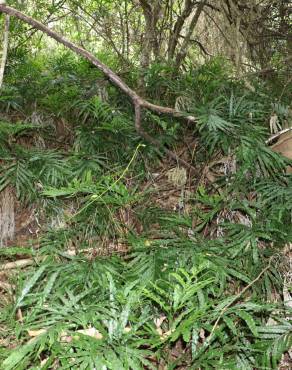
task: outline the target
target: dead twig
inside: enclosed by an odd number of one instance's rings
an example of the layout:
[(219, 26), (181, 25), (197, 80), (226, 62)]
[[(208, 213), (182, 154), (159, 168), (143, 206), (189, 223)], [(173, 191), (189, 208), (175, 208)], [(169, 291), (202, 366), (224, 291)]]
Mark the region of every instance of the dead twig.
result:
[(0, 269), (2, 270), (2, 272), (9, 270), (17, 269), (26, 267), (34, 264), (35, 262), (35, 260), (33, 259), (23, 259), (15, 261), (6, 263), (1, 266), (0, 265)]
[(244, 288), (222, 309), (217, 319), (216, 320), (214, 325), (207, 340), (207, 344), (210, 343), (210, 342), (219, 323), (225, 313), (234, 303), (235, 302), (258, 281), (265, 272), (270, 269), (272, 261), (274, 258), (274, 256), (272, 256), (269, 261), (268, 265), (259, 273), (259, 275)]
[[(2, 275), (11, 270), (19, 269), (27, 267), (33, 265), (42, 261), (46, 258), (45, 254), (44, 256), (39, 256), (35, 258), (22, 259), (11, 262), (8, 262), (2, 265), (0, 265), (0, 275)], [(70, 258), (76, 256), (81, 253), (90, 254), (97, 256), (103, 255), (96, 252), (102, 248), (88, 248), (86, 249), (77, 250), (75, 249), (69, 249), (63, 252), (62, 252), (61, 256)], [(115, 245), (112, 246), (112, 250), (116, 252), (117, 253), (123, 254), (127, 252), (127, 249), (125, 248), (118, 250), (115, 249)], [(108, 249), (110, 249), (111, 245), (110, 244)]]

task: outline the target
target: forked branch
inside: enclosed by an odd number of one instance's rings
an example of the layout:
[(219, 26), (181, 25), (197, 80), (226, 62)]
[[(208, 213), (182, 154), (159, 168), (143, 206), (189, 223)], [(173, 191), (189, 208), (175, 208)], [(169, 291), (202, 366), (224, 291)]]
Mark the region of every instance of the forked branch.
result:
[(183, 165), (189, 168), (193, 168), (188, 163), (176, 157), (176, 154), (165, 148), (155, 139), (153, 138), (143, 130), (141, 122), (142, 122), (141, 114), (143, 107), (159, 114), (167, 114), (175, 117), (182, 118), (195, 123), (195, 117), (185, 115), (184, 113), (172, 108), (156, 105), (146, 100), (140, 96), (132, 89), (113, 71), (106, 65), (99, 60), (92, 54), (83, 48), (78, 46), (40, 22), (15, 9), (4, 4), (0, 4), (0, 12), (4, 13), (10, 16), (13, 16), (21, 20), (30, 25), (34, 28), (41, 31), (77, 54), (85, 58), (101, 71), (102, 71), (107, 78), (130, 98), (135, 108), (135, 127), (138, 133), (146, 140), (158, 147), (164, 150), (166, 154), (175, 159)]

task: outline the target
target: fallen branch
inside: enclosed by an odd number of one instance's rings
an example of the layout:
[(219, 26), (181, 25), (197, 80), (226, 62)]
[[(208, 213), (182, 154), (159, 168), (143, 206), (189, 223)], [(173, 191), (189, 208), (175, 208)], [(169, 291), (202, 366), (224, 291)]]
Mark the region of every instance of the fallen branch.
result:
[(264, 142), (267, 144), (269, 144), (277, 138), (283, 134), (292, 130), (292, 127), (290, 127), (285, 129), (284, 129), (280, 131), (273, 135)]
[[(42, 256), (39, 256), (35, 258), (30, 258), (22, 259), (0, 265), (0, 275), (8, 271), (27, 267), (33, 265), (42, 261), (47, 258), (47, 254)], [(88, 255), (92, 254), (94, 256), (101, 256), (105, 255), (102, 248), (88, 248), (84, 249), (77, 250), (73, 249), (69, 249), (59, 253), (61, 257), (69, 258), (74, 257), (78, 255), (83, 253)], [(123, 248), (119, 250), (116, 250), (116, 245), (110, 245), (109, 246), (109, 250), (114, 251), (118, 253), (123, 254), (127, 252), (127, 248)]]
[(18, 260), (13, 262), (9, 262), (0, 266), (1, 272), (3, 272), (9, 270), (15, 269), (22, 268), (32, 265), (36, 262), (35, 261), (34, 259), (21, 259), (23, 260)]
[(131, 99), (135, 109), (135, 128), (139, 135), (152, 144), (160, 149), (163, 149), (167, 155), (189, 169), (194, 169), (189, 163), (177, 157), (175, 153), (167, 149), (157, 140), (153, 138), (147, 133), (144, 130), (142, 126), (142, 109), (145, 108), (150, 110), (159, 114), (167, 114), (179, 118), (183, 118), (188, 121), (195, 122), (196, 118), (190, 115), (188, 116), (181, 112), (169, 107), (160, 106), (152, 103), (146, 100), (140, 96), (132, 89), (114, 72), (106, 65), (101, 62), (92, 54), (83, 48), (78, 46), (40, 22), (15, 9), (4, 4), (0, 4), (0, 12), (13, 16), (21, 20), (30, 25), (34, 28), (41, 31), (69, 49), (88, 60), (96, 67), (117, 87), (122, 91)]

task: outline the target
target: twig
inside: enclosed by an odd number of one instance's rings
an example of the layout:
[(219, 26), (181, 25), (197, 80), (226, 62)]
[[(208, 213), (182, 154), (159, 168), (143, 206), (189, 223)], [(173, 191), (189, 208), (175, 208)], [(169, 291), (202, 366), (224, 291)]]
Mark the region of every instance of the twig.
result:
[(270, 259), (268, 266), (265, 267), (256, 278), (238, 293), (232, 300), (232, 301), (227, 304), (221, 311), (213, 327), (207, 340), (207, 344), (209, 343), (212, 338), (215, 331), (218, 326), (219, 322), (229, 307), (236, 301), (253, 285), (257, 282), (266, 271), (270, 269), (272, 261), (274, 257), (273, 255)]
[[(257, 71), (249, 72), (244, 75), (244, 77), (249, 76), (258, 75), (262, 75), (270, 73), (278, 73), (278, 70), (272, 67), (268, 67)], [(287, 63), (287, 64), (292, 60), (292, 56), (290, 56), (286, 58), (281, 62), (283, 63)]]
[[(34, 265), (36, 263), (43, 261), (47, 256), (43, 255), (45, 256), (39, 256), (36, 258), (22, 259), (15, 261), (6, 263), (2, 265), (0, 265), (0, 275), (5, 274), (5, 272), (16, 269), (23, 268)], [(68, 257), (68, 258), (76, 256), (79, 252), (88, 254), (93, 253), (98, 249), (96, 248), (87, 248), (85, 249), (81, 249), (80, 251), (72, 249), (69, 249), (61, 253), (62, 258), (63, 257)], [(114, 251), (121, 254), (122, 254), (126, 252), (125, 250), (122, 250), (118, 251)], [(110, 243), (109, 248), (111, 245)]]
[(139, 144), (136, 149), (132, 157), (127, 166), (123, 171), (121, 175), (108, 187), (100, 194), (99, 195), (95, 194), (94, 193), (91, 197), (91, 200), (83, 207), (70, 218), (76, 217), (79, 214), (81, 213), (87, 208), (98, 200), (100, 199), (107, 193), (124, 178), (126, 174), (129, 170), (137, 155), (138, 155), (139, 149), (141, 147), (146, 145), (140, 144)]
[(22, 268), (32, 265), (35, 263), (35, 260), (31, 259), (23, 259), (12, 262), (9, 262), (1, 266), (0, 267), (3, 273), (3, 271), (15, 269)]
[(142, 129), (141, 122), (141, 112), (143, 107), (159, 114), (165, 114), (173, 116), (173, 117), (182, 118), (188, 121), (195, 122), (196, 118), (191, 115), (188, 116), (184, 113), (173, 108), (156, 105), (144, 99), (132, 89), (113, 71), (109, 67), (103, 63), (92, 54), (83, 48), (73, 43), (67, 39), (40, 22), (11, 7), (0, 3), (0, 12), (13, 16), (21, 20), (44, 33), (69, 49), (86, 59), (102, 72), (109, 80), (130, 98), (135, 108), (135, 127), (139, 135), (152, 144), (157, 147), (163, 149), (166, 154), (177, 161), (182, 165), (190, 169), (194, 168), (190, 164), (183, 160), (178, 158), (175, 153), (166, 148), (157, 140), (152, 137)]

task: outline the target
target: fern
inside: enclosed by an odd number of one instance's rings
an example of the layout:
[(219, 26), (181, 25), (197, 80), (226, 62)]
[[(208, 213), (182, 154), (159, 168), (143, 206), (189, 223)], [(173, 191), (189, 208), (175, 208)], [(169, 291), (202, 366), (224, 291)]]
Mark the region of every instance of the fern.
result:
[[(176, 107), (197, 117), (197, 125), (183, 125), (177, 119), (145, 112), (142, 118), (145, 129), (168, 147), (180, 154), (183, 139), (187, 142), (191, 155), (186, 151), (181, 155), (195, 167), (195, 176), (190, 178), (185, 190), (190, 193), (184, 200), (188, 207), (181, 213), (171, 210), (158, 198), (162, 191), (164, 165), (171, 165), (150, 146), (136, 157), (137, 142), (141, 141), (134, 129), (132, 105), (112, 87), (108, 88), (107, 99), (98, 98), (98, 86), (101, 76), (84, 61), (80, 61), (66, 53), (50, 56), (45, 62), (42, 56), (30, 60), (21, 49), (9, 67), (6, 86), (0, 101), (0, 108), (5, 118), (9, 112), (12, 122), (21, 114), (27, 117), (24, 122), (9, 123), (4, 118), (0, 125), (0, 191), (9, 186), (13, 188), (22, 204), (42, 209), (42, 235), (38, 238), (39, 249), (16, 247), (0, 251), (1, 264), (27, 254), (37, 265), (19, 271), (12, 278), (15, 289), (13, 302), (6, 304), (0, 319), (0, 337), (15, 342), (16, 349), (5, 347), (0, 353), (3, 369), (50, 368), (145, 369), (163, 367), (171, 368), (236, 369), (277, 368), (283, 354), (291, 345), (290, 313), (281, 300), (284, 276), (288, 268), (281, 250), (291, 240), (291, 176), (283, 174), (289, 162), (266, 146), (268, 122), (272, 111), (276, 111), (281, 123), (289, 119), (287, 105), (273, 101), (265, 87), (258, 83), (256, 93), (247, 92), (242, 83), (229, 78), (228, 65), (218, 58), (198, 68), (191, 67), (174, 78), (174, 67), (159, 63), (153, 64), (145, 74), (145, 94), (154, 102)], [(117, 245), (118, 250), (114, 257), (100, 257), (111, 245)], [(134, 68), (125, 74), (133, 87), (139, 71)], [(62, 137), (57, 137), (59, 122), (69, 127)], [(129, 219), (139, 225), (133, 226), (120, 216), (129, 210)], [(13, 318), (20, 308), (22, 316), (21, 324)], [(56, 130), (43, 130), (48, 123), (52, 129), (56, 123)], [(276, 322), (273, 326), (266, 325), (271, 317)], [(161, 175), (156, 181), (152, 175), (154, 171)], [(227, 166), (230, 159), (235, 163), (232, 169)], [(117, 62), (110, 57), (112, 63), (119, 69)], [(35, 142), (38, 137), (44, 147)]]

